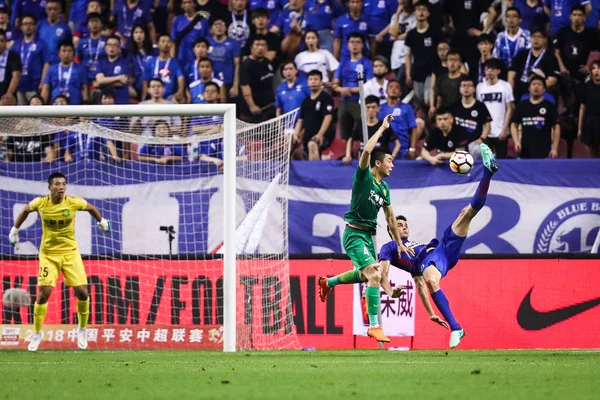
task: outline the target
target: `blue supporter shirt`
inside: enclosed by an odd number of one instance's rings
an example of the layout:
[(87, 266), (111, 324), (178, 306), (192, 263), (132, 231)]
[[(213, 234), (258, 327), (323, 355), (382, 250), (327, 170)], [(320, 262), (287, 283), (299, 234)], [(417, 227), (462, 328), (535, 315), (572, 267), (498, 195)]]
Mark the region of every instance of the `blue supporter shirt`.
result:
[(515, 0), (514, 5), (520, 12), (522, 20), (520, 27), (531, 32), (532, 29), (536, 27), (540, 28), (544, 28), (548, 19), (548, 17), (544, 10), (544, 5), (543, 0), (538, 0), (538, 4), (536, 4), (533, 8), (528, 5), (526, 0)]
[(571, 8), (575, 5), (579, 4), (583, 6), (590, 4), (590, 0), (544, 0), (544, 5), (551, 11), (550, 15), (551, 29), (551, 33), (553, 34), (557, 33), (559, 29), (565, 26), (570, 26), (570, 18)]
[(347, 42), (350, 33), (358, 33), (362, 35), (364, 43), (363, 48), (363, 54), (368, 54), (368, 26), (366, 20), (362, 14), (356, 21), (347, 13), (337, 19), (334, 31), (334, 38), (341, 38), (341, 59), (348, 58), (350, 57), (350, 53), (348, 49)]
[(212, 36), (208, 36), (207, 39), (209, 43), (208, 56), (213, 62), (215, 76), (227, 85), (231, 85), (234, 80), (234, 75), (235, 67), (234, 60), (237, 56), (239, 59), (241, 52), (239, 42), (228, 37), (222, 42), (216, 41)]
[(72, 131), (62, 131), (55, 135), (54, 143), (58, 144), (59, 148), (59, 159), (64, 161), (64, 155), (67, 149), (70, 151), (71, 155), (75, 161), (89, 159), (100, 160), (106, 152), (106, 139)]
[(170, 145), (146, 144), (140, 149), (139, 154), (141, 156), (161, 157), (174, 156), (179, 156), (183, 157), (185, 153), (183, 148), (180, 144)]
[(503, 31), (498, 34), (492, 54), (492, 57), (502, 60), (507, 68), (510, 67), (512, 60), (520, 50), (528, 49), (531, 47), (530, 32), (526, 30), (519, 29), (516, 40), (512, 40), (508, 39), (507, 32)]
[(400, 156), (405, 157), (410, 147), (410, 140), (411, 130), (417, 126), (413, 109), (410, 105), (400, 102), (394, 106), (387, 104), (382, 105), (378, 114), (378, 119), (383, 120), (387, 114), (393, 114), (394, 118), (391, 124), (391, 127), (395, 135), (397, 136), (401, 143), (401, 148), (399, 154)]
[(14, 0), (13, 5), (14, 9), (11, 16), (10, 23), (15, 25), (16, 18), (21, 18), (25, 15), (30, 15), (34, 17), (36, 21), (40, 21), (46, 18), (46, 14), (45, 10), (46, 0)]
[(282, 109), (284, 114), (286, 113), (300, 107), (304, 99), (311, 94), (306, 78), (298, 77), (295, 83), (290, 87), (285, 79), (276, 89), (275, 106)]
[(414, 250), (415, 255), (411, 256), (404, 253), (399, 253), (398, 245), (396, 241), (391, 241), (383, 245), (379, 254), (379, 261), (387, 260), (395, 267), (403, 270), (409, 273), (413, 276), (418, 276), (422, 275), (418, 267), (427, 254), (427, 247), (436, 247), (439, 242), (435, 238), (427, 244), (417, 242), (413, 242), (403, 238), (402, 241), (407, 248)]
[(167, 61), (161, 61), (158, 56), (149, 59), (145, 64), (143, 74), (143, 80), (147, 81), (153, 78), (158, 78), (162, 80), (165, 86), (165, 90), (162, 98), (166, 98), (176, 93), (178, 89), (177, 79), (184, 74), (183, 73), (178, 60), (170, 57)]
[[(102, 74), (106, 77), (112, 77), (120, 75), (125, 75), (130, 76), (130, 63), (128, 59), (120, 55), (115, 61), (111, 62), (107, 57), (100, 60), (99, 68), (97, 72)], [(115, 104), (129, 104), (129, 84), (126, 84), (121, 87), (106, 87), (106, 89), (110, 89), (114, 91), (115, 95)]]
[(15, 27), (8, 23), (6, 33), (6, 38), (7, 42), (18, 40), (23, 38), (23, 35), (21, 30), (16, 27)]
[[(363, 8), (363, 13), (368, 25), (369, 34), (374, 35), (378, 34), (382, 30), (390, 24), (390, 20), (397, 10), (398, 6), (398, 2), (395, 0), (365, 0)], [(389, 39), (389, 35), (385, 36)]]
[[(199, 79), (192, 82), (188, 85), (188, 89), (189, 89), (193, 104), (205, 104), (206, 102), (204, 98), (204, 93), (206, 84), (211, 81), (205, 82)], [(223, 82), (217, 79), (210, 80), (215, 83), (220, 87), (223, 85)]]
[(146, 55), (140, 53), (134, 54), (130, 53), (128, 56), (133, 67), (134, 83), (133, 85), (137, 93), (141, 94), (142, 90), (143, 82), (143, 75), (145, 64), (153, 57), (157, 55), (157, 49), (152, 53), (154, 54)]
[(291, 30), (291, 23), (294, 18), (303, 30), (306, 30), (307, 18), (307, 12), (303, 10), (301, 13), (293, 10), (286, 9), (281, 12), (277, 21), (274, 25), (276, 25), (282, 33), (282, 37), (287, 36)]
[(79, 105), (83, 103), (82, 93), (82, 89), (88, 82), (88, 77), (87, 70), (78, 63), (72, 62), (68, 68), (59, 63), (51, 66), (50, 67), (44, 81), (44, 84), (49, 84), (51, 89), (51, 94), (52, 102), (58, 95), (63, 95), (67, 97), (71, 105)]
[(38, 22), (36, 31), (37, 37), (42, 38), (46, 41), (49, 51), (49, 61), (50, 65), (57, 63), (60, 61), (58, 54), (58, 44), (64, 41), (72, 41), (72, 33), (70, 27), (64, 22), (60, 21), (52, 25), (46, 20), (43, 20)]
[(600, 0), (591, 0), (592, 8), (592, 9), (585, 22), (585, 26), (591, 28), (597, 28), (597, 23), (600, 17)]
[[(340, 86), (351, 88), (358, 87), (357, 70), (362, 66), (364, 73), (365, 80), (373, 78), (373, 68), (371, 60), (365, 57), (362, 57), (357, 60), (352, 60), (348, 57), (347, 59), (342, 59), (339, 66), (334, 75), (334, 79), (340, 79)], [(358, 101), (359, 97), (359, 94), (353, 94), (350, 96), (341, 98), (342, 101)]]
[(80, 22), (75, 29), (74, 36), (76, 36), (80, 38), (86, 38), (90, 36), (90, 32), (86, 22)]
[(48, 62), (48, 49), (47, 45), (43, 39), (34, 39), (29, 42), (25, 42), (23, 39), (14, 41), (12, 50), (19, 54), (22, 62), (23, 69), (17, 90), (20, 92), (37, 91), (38, 87), (41, 82), (43, 67), (46, 62)]
[(320, 3), (315, 0), (305, 3), (308, 10), (306, 20), (306, 29), (313, 29), (318, 31), (326, 29), (333, 30), (333, 23), (334, 19), (339, 17), (345, 13), (344, 8), (336, 1), (327, 1)]
[(69, 22), (79, 23), (86, 22), (87, 18), (87, 8), (90, 0), (72, 0), (70, 12), (69, 17)]
[[(187, 34), (183, 38), (178, 45), (178, 58), (182, 65), (186, 65), (195, 60), (195, 56), (193, 50), (195, 41), (200, 37), (206, 37), (209, 33), (209, 21), (205, 18), (201, 18)], [(186, 28), (191, 21), (183, 14), (178, 16), (173, 20), (171, 32), (171, 37), (173, 41), (176, 41), (178, 34)]]
[(129, 45), (134, 25), (147, 25), (152, 22), (152, 17), (149, 10), (150, 3), (139, 2), (135, 7), (131, 8), (128, 7), (126, 1), (122, 0), (117, 0), (113, 9), (112, 14), (117, 20), (117, 29), (127, 40), (127, 47)]
[(88, 83), (92, 83), (95, 79), (97, 73), (100, 60), (106, 57), (106, 54), (104, 48), (106, 41), (106, 39), (102, 37), (95, 39), (88, 37), (79, 41), (76, 51), (76, 55), (81, 65), (85, 68), (88, 73)]
[(258, 8), (264, 8), (268, 10), (270, 18), (269, 25), (275, 25), (279, 18), (279, 15), (282, 9), (284, 4), (280, 4), (280, 0), (249, 0), (249, 9), (252, 10)]

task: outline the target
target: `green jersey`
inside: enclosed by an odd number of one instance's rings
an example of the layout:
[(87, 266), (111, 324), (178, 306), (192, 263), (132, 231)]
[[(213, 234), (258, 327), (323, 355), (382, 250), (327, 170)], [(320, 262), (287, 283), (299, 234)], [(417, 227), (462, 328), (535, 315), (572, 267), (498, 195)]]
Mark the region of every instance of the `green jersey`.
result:
[(377, 219), (378, 213), (382, 206), (391, 204), (389, 187), (385, 181), (378, 183), (369, 168), (363, 170), (358, 167), (353, 177), (352, 197), (351, 198), (350, 209), (344, 216), (344, 220), (350, 223), (370, 228), (375, 232), (377, 225)]

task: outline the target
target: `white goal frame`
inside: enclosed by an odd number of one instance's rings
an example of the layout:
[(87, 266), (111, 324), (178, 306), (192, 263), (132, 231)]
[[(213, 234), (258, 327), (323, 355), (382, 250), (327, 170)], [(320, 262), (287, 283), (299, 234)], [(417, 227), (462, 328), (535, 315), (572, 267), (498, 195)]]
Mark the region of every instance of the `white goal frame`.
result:
[(236, 349), (236, 259), (236, 104), (230, 104), (167, 104), (158, 106), (122, 105), (80, 105), (31, 107), (33, 106), (6, 106), (0, 107), (0, 118), (16, 118), (87, 117), (110, 117), (119, 116), (128, 117), (201, 116), (211, 116), (220, 115), (224, 117), (223, 157), (224, 176), (223, 191), (223, 287), (223, 333), (224, 337), (223, 352), (236, 352)]

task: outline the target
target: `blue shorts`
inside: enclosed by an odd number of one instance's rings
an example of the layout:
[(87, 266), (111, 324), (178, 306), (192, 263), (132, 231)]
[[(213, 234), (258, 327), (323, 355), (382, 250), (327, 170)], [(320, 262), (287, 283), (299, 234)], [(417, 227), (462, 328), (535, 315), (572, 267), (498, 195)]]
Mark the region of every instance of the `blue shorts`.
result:
[(442, 277), (446, 275), (448, 271), (454, 267), (459, 260), (461, 249), (466, 237), (461, 237), (455, 234), (450, 226), (445, 231), (442, 239), (436, 248), (432, 251), (424, 258), (419, 267), (420, 274), (423, 274), (423, 272), (429, 265), (433, 264), (441, 273)]

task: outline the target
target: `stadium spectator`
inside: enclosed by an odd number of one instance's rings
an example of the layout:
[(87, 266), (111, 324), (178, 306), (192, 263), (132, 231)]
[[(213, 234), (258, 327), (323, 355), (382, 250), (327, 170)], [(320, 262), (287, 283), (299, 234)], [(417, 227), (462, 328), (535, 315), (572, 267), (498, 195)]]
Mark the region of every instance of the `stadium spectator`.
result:
[(585, 17), (589, 15), (592, 9), (592, 6), (590, 0), (544, 0), (544, 5), (546, 13), (550, 16), (550, 33), (553, 35), (557, 33), (562, 27), (570, 26), (570, 12), (573, 6), (580, 5), (584, 7)]
[(54, 101), (57, 96), (61, 95), (66, 97), (71, 105), (79, 105), (88, 100), (88, 74), (85, 68), (78, 63), (74, 62), (74, 50), (72, 42), (65, 42), (60, 44), (59, 49), (59, 56), (60, 62), (51, 66), (45, 78), (42, 90), (42, 96), (46, 102)]
[[(227, 28), (226, 30), (228, 35), (231, 39), (236, 40), (241, 48), (243, 48), (250, 36), (251, 30), (248, 21), (247, 0), (230, 0), (231, 13), (225, 15)], [(268, 22), (268, 15), (267, 17), (267, 24)]]
[(36, 31), (37, 38), (43, 38), (47, 43), (49, 51), (48, 55), (49, 55), (48, 61), (51, 66), (59, 62), (59, 45), (64, 42), (72, 41), (72, 32), (68, 24), (60, 20), (60, 16), (62, 11), (62, 6), (60, 0), (47, 0), (45, 9), (48, 18), (38, 21)]
[(382, 122), (386, 115), (392, 114), (395, 117), (390, 126), (393, 132), (400, 142), (401, 146), (396, 155), (400, 158), (408, 158), (413, 159), (416, 157), (415, 152), (415, 145), (421, 133), (416, 122), (414, 112), (411, 106), (402, 102), (401, 97), (402, 95), (400, 81), (393, 80), (388, 83), (387, 92), (388, 99), (387, 103), (381, 106), (378, 117)]
[[(90, 0), (73, 0), (70, 2), (69, 13), (68, 20), (68, 24), (72, 32), (81, 24), (85, 24), (87, 20), (87, 11)], [(77, 45), (74, 43), (75, 47)]]
[(330, 87), (333, 74), (339, 67), (339, 63), (338, 61), (329, 50), (320, 48), (320, 35), (314, 30), (307, 30), (305, 36), (304, 41), (306, 50), (296, 55), (295, 62), (300, 72), (300, 76), (307, 77), (309, 72), (313, 70), (317, 70), (321, 72), (323, 77), (323, 82), (326, 87)]
[(138, 99), (141, 99), (143, 84), (143, 73), (145, 64), (154, 56), (158, 55), (158, 50), (153, 47), (147, 28), (142, 25), (138, 25), (133, 28), (132, 38), (128, 55), (131, 61), (133, 76), (133, 80), (132, 87), (138, 95)]
[(163, 34), (168, 34), (169, 22), (169, 11), (173, 9), (173, 0), (158, 0), (158, 2), (154, 1), (150, 9), (152, 15), (152, 19), (156, 32), (157, 36)]
[(513, 7), (518, 9), (522, 18), (521, 27), (530, 32), (538, 28), (545, 27), (550, 19), (544, 10), (544, 0), (506, 0), (506, 8)]
[[(334, 49), (334, 38), (332, 33), (334, 29), (334, 20), (346, 13), (344, 8), (338, 1), (324, 0), (315, 0), (307, 4), (308, 8), (305, 35), (312, 30), (317, 33), (319, 40), (318, 47), (331, 53), (333, 53)], [(323, 79), (325, 80), (326, 76), (324, 74)]]
[[(48, 163), (53, 161), (52, 135), (35, 135), (33, 136), (10, 136), (7, 140), (7, 150), (6, 161), (23, 162), (36, 162), (43, 161)], [(29, 106), (40, 106), (45, 104), (43, 100), (39, 95), (35, 95), (30, 99)], [(23, 130), (29, 122), (23, 119), (19, 124), (25, 124), (19, 130)]]
[[(107, 157), (111, 160), (118, 163), (125, 159), (130, 159), (129, 151), (130, 143), (128, 142), (115, 141), (107, 138), (106, 141), (106, 148), (108, 151)], [(94, 118), (93, 122), (101, 126), (109, 129), (120, 130), (129, 125), (126, 117), (115, 116), (113, 117), (104, 117)], [(104, 90), (101, 95), (101, 105), (115, 105), (115, 93), (111, 90)]]
[(121, 55), (120, 40), (118, 36), (114, 35), (106, 38), (105, 49), (107, 57), (101, 60), (98, 69), (94, 86), (103, 89), (110, 88), (115, 92), (116, 98), (116, 104), (129, 104), (130, 64), (129, 60)]
[(296, 123), (293, 140), (294, 146), (292, 153), (292, 159), (297, 160), (307, 159), (310, 160), (319, 160), (324, 149), (328, 148), (335, 134), (332, 123), (333, 117), (333, 97), (323, 90), (322, 73), (317, 70), (313, 70), (308, 75), (308, 84), (312, 94), (303, 100), (300, 110), (299, 117)]
[(302, 105), (303, 100), (311, 93), (306, 79), (298, 76), (298, 70), (295, 63), (292, 61), (287, 61), (281, 65), (281, 75), (284, 80), (277, 88), (275, 99), (276, 115), (278, 116), (294, 110)]
[(373, 60), (373, 73), (374, 77), (366, 81), (364, 85), (364, 94), (365, 98), (370, 95), (376, 96), (380, 99), (379, 105), (387, 104), (387, 88), (389, 81), (385, 78), (389, 72), (389, 67), (388, 60), (382, 56), (376, 56)]
[(213, 82), (219, 87), (219, 97), (222, 103), (226, 101), (226, 92), (225, 87), (222, 81), (216, 78), (213, 78), (214, 72), (212, 60), (206, 57), (199, 60), (197, 64), (199, 68), (195, 71), (193, 80), (188, 85), (186, 96), (187, 97), (187, 101), (196, 104), (204, 104), (205, 100), (204, 93), (206, 84)]
[(239, 87), (239, 74), (241, 50), (238, 42), (228, 37), (226, 33), (225, 19), (218, 15), (212, 17), (211, 32), (211, 36), (207, 37), (209, 45), (208, 55), (213, 62), (215, 71), (217, 71), (217, 78), (224, 83), (227, 98), (237, 98)]
[(556, 158), (558, 155), (558, 148), (560, 140), (560, 127), (558, 123), (557, 107), (543, 97), (546, 83), (543, 77), (533, 75), (529, 81), (529, 86), (530, 98), (517, 104), (511, 125), (511, 131), (515, 146), (516, 153), (522, 158)]
[(16, 94), (22, 71), (22, 65), (17, 53), (7, 48), (6, 33), (0, 29), (0, 105), (16, 105), (17, 103)]
[(171, 57), (172, 42), (171, 37), (167, 34), (163, 34), (159, 36), (158, 45), (159, 55), (151, 58), (144, 65), (142, 92), (141, 100), (147, 99), (147, 82), (152, 78), (158, 78), (162, 80), (165, 86), (164, 98), (180, 103), (185, 102), (185, 78), (178, 59)]
[(418, 108), (430, 103), (430, 95), (432, 67), (436, 61), (436, 49), (438, 44), (442, 39), (439, 27), (434, 28), (429, 24), (428, 20), (430, 13), (429, 9), (430, 5), (424, 1), (419, 1), (415, 7), (415, 15), (417, 22), (416, 28), (408, 32), (405, 40), (406, 52), (406, 86), (414, 91), (413, 105)]
[(103, 24), (101, 15), (97, 13), (92, 13), (87, 16), (87, 22), (89, 30), (89, 36), (80, 40), (79, 40), (76, 49), (76, 54), (75, 59), (87, 72), (87, 82), (90, 86), (95, 79), (100, 60), (106, 57), (105, 49), (104, 49), (106, 41), (101, 35)]
[(288, 6), (281, 12), (277, 21), (270, 29), (272, 32), (280, 34), (283, 39), (281, 43), (281, 52), (288, 58), (293, 58), (299, 51), (307, 21), (307, 13), (304, 8), (305, 4), (305, 0), (289, 0)]
[[(197, 157), (190, 158), (190, 160), (200, 159), (198, 160), (212, 163), (221, 170), (223, 169), (223, 139), (219, 139), (205, 140), (196, 144)], [(223, 116), (207, 116), (205, 117), (195, 117), (192, 125), (194, 134), (206, 134), (220, 132), (222, 128)], [(217, 104), (219, 96), (218, 86), (214, 82), (210, 82), (206, 85), (205, 92), (205, 98), (206, 104)]]
[(433, 104), (433, 100), (435, 100), (435, 88), (437, 79), (444, 75), (448, 74), (447, 61), (447, 57), (450, 50), (450, 45), (447, 40), (443, 39), (437, 44), (436, 51), (438, 55), (432, 68), (431, 77), (431, 81), (429, 95), (430, 100)]
[(391, 17), (396, 12), (398, 4), (398, 0), (368, 0), (364, 2), (363, 13), (367, 23), (368, 33), (370, 42), (371, 58), (378, 54), (388, 58), (390, 57), (392, 45), (389, 34)]
[[(214, 17), (219, 17), (224, 18), (228, 14), (228, 10), (226, 6), (221, 1), (217, 0), (196, 0), (196, 10), (208, 21), (212, 21)], [(273, 1), (274, 4), (279, 2)]]
[(582, 83), (589, 75), (589, 71), (586, 64), (591, 51), (596, 51), (600, 49), (599, 42), (600, 37), (597, 29), (584, 27), (585, 15), (585, 8), (580, 5), (575, 5), (571, 10), (570, 20), (572, 25), (563, 27), (559, 30), (554, 41), (554, 52), (560, 68), (560, 72), (568, 75), (572, 78)]
[[(144, 144), (140, 150), (139, 157), (139, 161), (143, 161), (152, 162), (165, 165), (174, 162), (182, 161), (185, 154), (185, 152), (181, 144)], [(152, 133), (154, 137), (167, 137), (171, 135), (171, 128), (168, 122), (164, 120), (156, 120), (152, 126)]]
[[(455, 104), (460, 98), (459, 86), (462, 80), (466, 75), (461, 73), (460, 67), (461, 65), (461, 57), (459, 53), (453, 50), (449, 50), (447, 57), (447, 64), (448, 72), (436, 78), (434, 90), (434, 96), (431, 100), (431, 104), (436, 106), (436, 108), (441, 107), (448, 108)], [(430, 107), (430, 116), (435, 115), (435, 109)]]
[(492, 53), (492, 57), (502, 60), (507, 67), (511, 65), (512, 60), (520, 50), (528, 49), (531, 47), (530, 38), (530, 32), (521, 28), (520, 25), (522, 20), (520, 12), (517, 8), (511, 7), (506, 10), (505, 14), (507, 23), (506, 30), (499, 33), (496, 39), (493, 52)]
[(255, 36), (251, 44), (251, 55), (242, 62), (240, 69), (240, 85), (243, 101), (240, 101), (240, 118), (246, 121), (255, 123), (265, 121), (274, 117), (275, 113), (273, 84), (274, 70), (272, 62), (265, 57), (267, 50), (267, 39), (263, 36)]
[(398, 8), (395, 14), (391, 17), (390, 26), (390, 33), (391, 37), (394, 41), (391, 56), (391, 66), (392, 70), (401, 84), (402, 88), (402, 93), (408, 93), (406, 85), (406, 51), (405, 40), (408, 32), (416, 27), (417, 21), (413, 13), (413, 6), (411, 0), (399, 0)]
[[(120, 39), (121, 44), (123, 48), (127, 48), (131, 39), (133, 28), (137, 25), (146, 25), (151, 39), (153, 43), (156, 43), (156, 32), (149, 9), (139, 0), (116, 0), (111, 15), (111, 21), (116, 24), (117, 28), (116, 34)], [(117, 93), (117, 99), (119, 96)]]
[(522, 50), (518, 52), (509, 68), (508, 81), (513, 88), (515, 99), (520, 99), (522, 95), (528, 91), (527, 79), (534, 70), (539, 70), (544, 74), (546, 81), (546, 88), (552, 88), (557, 82), (556, 73), (559, 69), (558, 63), (555, 56), (549, 51), (547, 51), (547, 34), (541, 29), (537, 29), (532, 32), (531, 37), (531, 43), (532, 45), (530, 50)]
[(477, 99), (485, 104), (492, 118), (490, 134), (487, 135), (486, 143), (495, 153), (497, 158), (502, 158), (506, 157), (508, 148), (508, 136), (510, 133), (510, 124), (511, 118), (514, 108), (514, 99), (512, 89), (508, 83), (499, 77), (503, 64), (501, 60), (491, 58), (486, 63), (484, 67), (487, 80), (477, 85), (476, 94)]
[(591, 65), (590, 81), (584, 84), (582, 91), (581, 102), (578, 123), (578, 137), (587, 147), (591, 158), (600, 158), (600, 61), (596, 60)]
[(341, 96), (338, 112), (338, 119), (340, 126), (340, 131), (342, 139), (348, 139), (351, 135), (356, 125), (360, 123), (359, 88), (357, 78), (357, 71), (362, 70), (365, 79), (371, 79), (373, 76), (373, 67), (371, 61), (362, 54), (364, 43), (363, 36), (359, 33), (354, 32), (348, 35), (347, 46), (350, 56), (342, 60), (339, 67), (335, 72), (333, 84), (333, 90)]
[[(440, 164), (449, 159), (454, 152), (458, 150), (465, 150), (467, 145), (467, 139), (463, 132), (454, 127), (453, 116), (453, 111), (449, 108), (440, 107), (436, 112), (435, 118), (436, 122), (436, 127), (429, 133), (421, 151), (421, 157), (426, 160), (431, 164), (435, 166)], [(437, 151), (435, 155), (430, 154), (433, 150)]]
[(348, 13), (337, 18), (334, 33), (334, 49), (333, 54), (341, 63), (350, 57), (350, 52), (346, 44), (347, 44), (351, 34), (357, 34), (363, 39), (363, 47), (361, 50), (364, 55), (368, 55), (367, 38), (368, 40), (368, 29), (366, 20), (363, 14), (363, 0), (349, 0), (347, 5)]
[(475, 98), (476, 88), (475, 82), (471, 76), (464, 76), (460, 83), (460, 92), (461, 98), (459, 102), (455, 104), (453, 108), (454, 122), (454, 129), (461, 131), (463, 136), (467, 137), (468, 151), (476, 158), (481, 158), (480, 144), (485, 142), (490, 131), (492, 118), (485, 104)]
[(79, 41), (83, 38), (87, 38), (89, 35), (88, 18), (90, 14), (100, 14), (103, 22), (103, 26), (105, 25), (102, 16), (103, 9), (99, 0), (90, 0), (87, 4), (86, 19), (78, 23), (73, 29), (73, 42), (76, 48), (77, 48)]
[[(380, 98), (374, 95), (370, 95), (365, 98), (368, 138), (371, 138), (381, 126), (382, 122), (378, 117), (380, 110)], [(395, 135), (391, 127), (383, 132), (378, 142), (378, 147), (386, 151), (391, 151), (392, 158), (395, 159), (401, 147), (400, 142)], [(365, 145), (362, 128), (359, 124), (355, 129), (352, 136), (348, 140), (346, 146), (346, 154), (342, 160), (345, 165), (349, 165), (353, 158), (352, 155), (354, 144), (354, 142), (361, 143), (361, 148)]]
[(26, 15), (31, 15), (35, 21), (40, 21), (46, 18), (46, 12), (45, 7), (47, 3), (42, 1), (34, 0), (17, 0), (11, 3), (14, 8), (12, 12), (11, 20), (10, 22), (15, 26), (21, 26), (22, 18)]
[(17, 91), (18, 101), (19, 106), (27, 104), (33, 95), (41, 92), (44, 80), (49, 67), (49, 50), (45, 41), (41, 38), (35, 38), (35, 32), (36, 22), (32, 16), (27, 15), (22, 18), (21, 27), (23, 35), (22, 39), (16, 40), (13, 44), (13, 50), (19, 53), (22, 66), (22, 72)]
[(284, 6), (283, 2), (275, 0), (249, 0), (249, 8), (252, 12), (253, 16), (255, 10), (259, 9), (263, 9), (267, 11), (268, 15), (268, 25), (272, 26), (278, 22), (280, 13), (283, 6)]
[(252, 11), (252, 21), (253, 29), (251, 29), (251, 33), (249, 38), (246, 42), (245, 46), (242, 47), (241, 54), (244, 60), (252, 52), (250, 47), (254, 37), (257, 36), (262, 36), (266, 38), (267, 44), (267, 52), (265, 57), (273, 62), (273, 68), (278, 68), (281, 50), (281, 38), (277, 33), (271, 32), (267, 29), (269, 22), (269, 14), (267, 10), (263, 8), (259, 8)]
[(9, 18), (8, 9), (4, 6), (0, 6), (0, 28), (6, 32), (7, 43), (9, 44), (9, 47), (11, 47), (13, 42), (18, 39), (22, 37), (21, 31), (10, 23)]
[[(167, 122), (169, 127), (172, 131), (173, 135), (181, 133), (181, 126), (182, 124), (180, 116), (162, 117), (157, 117), (146, 116), (142, 117), (132, 117), (130, 125), (130, 130), (137, 133), (141, 131), (141, 136), (152, 136), (152, 130), (155, 124), (159, 120), (163, 120)], [(139, 103), (140, 106), (158, 106), (168, 104), (172, 104), (174, 102), (164, 99), (165, 86), (162, 80), (158, 78), (151, 78), (148, 83), (148, 91), (151, 98)]]
[(196, 12), (194, 0), (182, 0), (181, 7), (182, 5), (183, 14), (177, 16), (173, 21), (171, 31), (171, 38), (174, 43), (173, 54), (177, 54), (177, 58), (182, 66), (192, 63), (195, 59), (193, 48), (197, 38), (207, 36), (209, 31), (209, 20), (205, 18), (202, 14)]
[(494, 43), (490, 35), (486, 34), (483, 34), (478, 37), (478, 48), (480, 55), (478, 62), (477, 75), (475, 78), (477, 83), (481, 83), (486, 79), (484, 67), (485, 63), (492, 57), (492, 52), (494, 47)]

